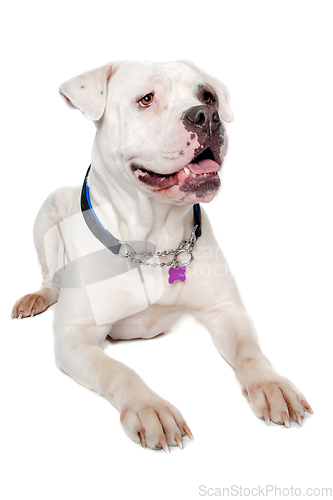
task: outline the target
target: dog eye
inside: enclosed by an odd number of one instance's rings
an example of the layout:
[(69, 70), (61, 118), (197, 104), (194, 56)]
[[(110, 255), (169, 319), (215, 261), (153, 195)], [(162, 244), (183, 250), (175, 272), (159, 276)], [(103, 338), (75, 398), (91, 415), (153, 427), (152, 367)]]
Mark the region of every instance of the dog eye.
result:
[(142, 107), (146, 107), (150, 106), (153, 102), (154, 98), (154, 94), (152, 93), (148, 93), (150, 94), (147, 94), (139, 100), (139, 105)]
[(203, 100), (206, 104), (210, 104), (214, 102), (214, 98), (212, 94), (210, 92), (206, 91), (204, 91), (203, 96)]

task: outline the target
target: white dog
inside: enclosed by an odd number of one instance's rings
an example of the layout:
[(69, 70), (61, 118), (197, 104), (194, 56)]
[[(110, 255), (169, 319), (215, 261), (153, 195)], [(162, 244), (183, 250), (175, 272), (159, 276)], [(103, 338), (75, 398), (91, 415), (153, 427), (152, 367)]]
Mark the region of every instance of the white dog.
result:
[(95, 122), (97, 130), (92, 152), (91, 166), (82, 188), (61, 188), (52, 193), (43, 204), (35, 222), (34, 237), (43, 275), (42, 287), (38, 292), (24, 296), (14, 304), (12, 318), (34, 316), (58, 301), (54, 320), (56, 360), (59, 367), (78, 382), (104, 395), (120, 412), (120, 419), (127, 434), (144, 447), (169, 451), (168, 444), (183, 447), (182, 436), (193, 437), (180, 412), (150, 389), (133, 370), (106, 355), (101, 347), (107, 335), (114, 339), (150, 338), (168, 330), (183, 313), (190, 312), (208, 329), (219, 352), (235, 368), (243, 389), (257, 417), (289, 427), (291, 419), (301, 424), (305, 410), (313, 412), (304, 397), (292, 383), (275, 372), (260, 350), (254, 327), (242, 303), (233, 278), (214, 238), (207, 216), (203, 212), (201, 220), (199, 203), (213, 200), (220, 184), (219, 174), (227, 148), (227, 137), (223, 123), (233, 119), (227, 87), (188, 62), (162, 63), (115, 62), (73, 78), (60, 86), (60, 93), (69, 106), (81, 110), (85, 116)]

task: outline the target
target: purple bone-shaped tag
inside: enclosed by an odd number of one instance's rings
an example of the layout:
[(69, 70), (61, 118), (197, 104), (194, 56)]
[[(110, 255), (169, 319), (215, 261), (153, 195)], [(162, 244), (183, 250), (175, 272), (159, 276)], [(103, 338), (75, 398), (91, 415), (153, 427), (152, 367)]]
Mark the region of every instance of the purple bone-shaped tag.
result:
[(181, 267), (177, 266), (175, 268), (171, 267), (169, 269), (169, 280), (168, 280), (170, 284), (174, 283), (174, 281), (179, 280), (183, 282), (186, 280), (186, 276), (185, 275), (186, 271), (186, 267), (184, 266)]

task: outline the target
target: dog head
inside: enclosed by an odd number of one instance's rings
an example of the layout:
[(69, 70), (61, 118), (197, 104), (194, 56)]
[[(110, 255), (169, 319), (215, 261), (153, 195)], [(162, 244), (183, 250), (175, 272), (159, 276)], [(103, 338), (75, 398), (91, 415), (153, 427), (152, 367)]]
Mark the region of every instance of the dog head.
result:
[(115, 62), (73, 78), (60, 86), (60, 93), (70, 107), (80, 109), (85, 116), (95, 122), (97, 131), (94, 149), (114, 178), (132, 182), (149, 196), (161, 197), (174, 202), (187, 203), (209, 202), (213, 199), (220, 185), (219, 173), (227, 150), (227, 136), (223, 122), (232, 122), (233, 116), (229, 104), (229, 94), (227, 88), (218, 80), (209, 76), (193, 64), (186, 62), (160, 63), (138, 62)]

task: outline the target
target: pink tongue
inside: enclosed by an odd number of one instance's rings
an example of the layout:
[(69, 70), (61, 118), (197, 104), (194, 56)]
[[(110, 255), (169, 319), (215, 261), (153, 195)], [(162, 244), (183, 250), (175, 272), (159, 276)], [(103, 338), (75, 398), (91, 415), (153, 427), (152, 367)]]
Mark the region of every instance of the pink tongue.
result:
[(191, 172), (196, 174), (211, 173), (216, 171), (219, 170), (219, 165), (215, 161), (208, 159), (206, 159), (201, 161), (188, 164), (187, 166), (190, 170)]

